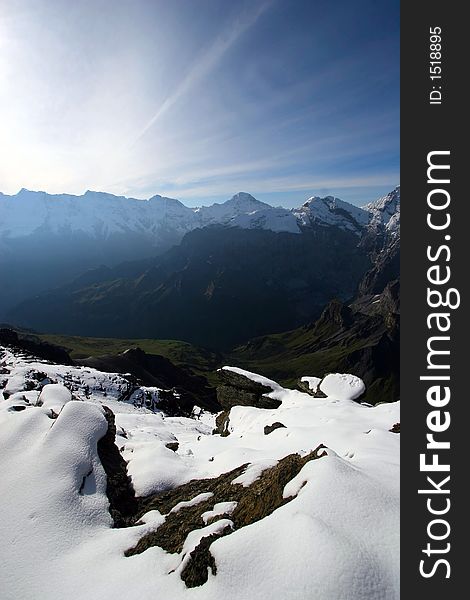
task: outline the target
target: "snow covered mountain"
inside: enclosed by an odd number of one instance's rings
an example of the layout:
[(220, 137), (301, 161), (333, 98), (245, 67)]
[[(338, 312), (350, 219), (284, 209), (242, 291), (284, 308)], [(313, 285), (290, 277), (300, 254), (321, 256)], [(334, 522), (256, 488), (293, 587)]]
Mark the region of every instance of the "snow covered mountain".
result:
[(140, 200), (99, 192), (87, 191), (82, 197), (66, 194), (54, 195), (22, 189), (18, 194), (11, 196), (0, 194), (0, 240), (30, 236), (34, 234), (84, 234), (91, 237), (105, 239), (117, 234), (135, 233), (148, 238), (157, 246), (160, 237), (171, 232), (178, 238), (196, 228), (219, 224), (248, 228), (256, 228), (299, 233), (304, 228), (316, 226), (336, 226), (359, 234), (369, 224), (381, 223), (389, 229), (398, 227), (400, 210), (400, 194), (399, 187), (386, 196), (361, 208), (333, 197), (311, 197), (301, 207), (291, 210), (273, 207), (244, 192), (240, 192), (224, 203), (196, 208), (188, 208), (178, 200), (157, 195), (147, 200)]
[[(141, 600), (155, 597), (236, 600), (257, 599), (396, 600), (399, 596), (399, 402), (372, 407), (358, 402), (365, 385), (354, 375), (334, 373), (321, 379), (305, 373), (305, 392), (284, 388), (272, 380), (229, 366), (219, 372), (225, 388), (232, 388), (231, 405), (218, 415), (195, 409), (192, 417), (169, 416), (159, 408), (159, 389), (142, 390), (148, 402), (140, 402), (138, 395), (126, 399), (123, 377), (90, 369), (41, 361), (9, 347), (0, 347), (0, 465), (5, 492), (0, 498), (2, 598), (62, 600), (65, 591), (76, 600), (115, 599)], [(261, 397), (262, 406), (246, 399)]]
[(362, 207), (371, 214), (370, 226), (375, 228), (378, 226), (382, 225), (391, 233), (395, 233), (399, 232), (400, 220), (400, 186), (397, 186), (395, 189), (385, 196)]
[(161, 231), (172, 231), (177, 237), (193, 229), (213, 224), (226, 224), (235, 216), (270, 207), (245, 193), (239, 193), (225, 203), (193, 209), (187, 207), (178, 200), (157, 195), (147, 200), (140, 200), (99, 192), (88, 191), (81, 196), (65, 194), (54, 195), (22, 189), (16, 196), (0, 195), (0, 238), (21, 237), (39, 233), (59, 234), (82, 233), (93, 237), (108, 238), (114, 234), (122, 234), (133, 232), (152, 238), (157, 238)]
[[(301, 235), (317, 231), (319, 238), (340, 236), (342, 232), (354, 235), (353, 245), (367, 234), (373, 241), (383, 237), (384, 232), (397, 232), (399, 225), (399, 187), (390, 194), (362, 209), (332, 197), (323, 198), (311, 197), (301, 208), (293, 209), (273, 207), (256, 199), (248, 193), (240, 192), (224, 203), (190, 209), (177, 200), (160, 196), (142, 200), (89, 191), (82, 196), (56, 195), (22, 190), (14, 196), (0, 195), (0, 281), (10, 281), (10, 294), (0, 296), (0, 319), (8, 320), (9, 310), (21, 302), (36, 295), (71, 283), (90, 269), (114, 267), (119, 264), (155, 258), (181, 243), (184, 236), (197, 230), (215, 226), (246, 230), (257, 230), (268, 233)], [(294, 288), (300, 284), (293, 282)]]
[(340, 200), (331, 196), (325, 198), (313, 197), (308, 199), (299, 209), (293, 211), (302, 227), (311, 227), (315, 225), (324, 226), (336, 226), (342, 229), (349, 230), (358, 234), (367, 226), (370, 220), (370, 212)]

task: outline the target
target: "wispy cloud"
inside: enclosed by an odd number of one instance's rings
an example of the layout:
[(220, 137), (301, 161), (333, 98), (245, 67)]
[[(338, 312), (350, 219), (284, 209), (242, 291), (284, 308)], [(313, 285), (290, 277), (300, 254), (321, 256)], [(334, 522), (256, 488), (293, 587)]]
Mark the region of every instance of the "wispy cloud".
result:
[(161, 194), (169, 196), (176, 195), (182, 199), (219, 197), (224, 196), (228, 198), (230, 194), (240, 191), (247, 191), (255, 195), (260, 194), (302, 192), (305, 196), (330, 194), (339, 195), (342, 190), (349, 190), (357, 188), (374, 188), (383, 186), (392, 188), (399, 183), (399, 173), (395, 171), (386, 171), (372, 175), (337, 177), (333, 176), (303, 177), (294, 176), (262, 178), (247, 178), (235, 181), (214, 182), (208, 185), (200, 185), (179, 188), (176, 194), (174, 189), (163, 190)]
[(189, 94), (194, 87), (212, 72), (229, 50), (246, 31), (253, 27), (262, 14), (271, 6), (273, 0), (267, 0), (263, 2), (251, 4), (250, 9), (244, 11), (223, 31), (219, 35), (209, 49), (195, 61), (192, 67), (170, 95), (166, 98), (152, 117), (140, 131), (132, 143), (134, 144), (147, 133), (158, 120), (173, 107), (176, 103)]
[(398, 25), (381, 18), (385, 11), (372, 11), (368, 23), (343, 0), (333, 6), (302, 0), (287, 4), (274, 0), (232, 0), (228, 2), (149, 2), (117, 3), (117, 9), (104, 15), (96, 3), (55, 4), (47, 0), (23, 0), (21, 13), (15, 0), (2, 0), (0, 10), (0, 192), (13, 193), (24, 187), (52, 192), (82, 193), (88, 188), (141, 197), (162, 193), (194, 202), (223, 198), (242, 189), (255, 194), (285, 194), (279, 201), (328, 191), (348, 199), (348, 190), (368, 186), (395, 185), (398, 174), (398, 49), (393, 46), (398, 38)]

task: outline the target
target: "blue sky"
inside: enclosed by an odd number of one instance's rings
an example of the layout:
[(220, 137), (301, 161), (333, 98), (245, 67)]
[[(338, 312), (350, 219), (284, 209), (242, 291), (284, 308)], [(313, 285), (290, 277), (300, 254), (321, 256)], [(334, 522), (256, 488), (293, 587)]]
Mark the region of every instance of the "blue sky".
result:
[(15, 193), (22, 187), (52, 192), (82, 193), (89, 188), (143, 198), (157, 193), (182, 199), (189, 206), (225, 200), (242, 189), (273, 205), (295, 206), (311, 195), (335, 195), (359, 205), (385, 193), (399, 183), (399, 1), (358, 0), (128, 0), (3, 0), (0, 6), (0, 192)]

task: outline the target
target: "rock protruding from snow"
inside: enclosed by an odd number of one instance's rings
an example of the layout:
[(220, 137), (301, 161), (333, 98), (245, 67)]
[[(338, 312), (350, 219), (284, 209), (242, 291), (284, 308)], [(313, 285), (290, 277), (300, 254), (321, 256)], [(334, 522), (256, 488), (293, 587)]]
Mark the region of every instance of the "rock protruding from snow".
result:
[[(268, 396), (282, 402), (276, 410), (234, 405), (230, 412), (230, 437), (211, 435), (215, 416), (205, 413), (198, 418), (171, 417), (117, 400), (119, 376), (86, 369), (33, 362), (0, 347), (0, 399), (6, 387), (11, 391), (0, 404), (0, 467), (3, 485), (10, 492), (0, 496), (2, 595), (6, 598), (61, 600), (65, 588), (77, 600), (123, 596), (128, 600), (140, 600), (156, 594), (179, 600), (189, 593), (208, 600), (241, 600), (247, 598), (391, 599), (399, 598), (399, 402), (371, 407), (344, 400), (358, 392), (351, 376), (328, 375), (324, 381), (332, 395), (314, 400), (307, 394), (287, 388), (243, 370), (223, 369), (270, 388)], [(80, 376), (88, 387), (86, 395), (73, 388), (83, 401), (68, 401), (54, 422), (35, 401), (40, 391), (27, 385), (33, 370), (59, 382)], [(114, 507), (123, 518), (122, 502), (131, 502), (122, 521), (110, 518)], [(263, 429), (277, 421), (287, 426), (265, 436)], [(164, 446), (176, 437), (180, 446), (175, 453)], [(137, 509), (132, 499), (126, 468), (136, 492)], [(116, 418), (115, 433), (111, 415), (102, 405), (111, 405)], [(185, 587), (204, 586), (202, 590), (186, 591)]]
[(217, 397), (220, 404), (224, 410), (229, 410), (234, 406), (252, 406), (260, 408), (275, 409), (280, 405), (280, 401), (267, 396), (275, 389), (279, 387), (276, 383), (264, 378), (243, 370), (229, 367), (225, 367), (218, 370), (219, 379), (221, 383), (217, 387)]
[[(285, 486), (300, 473), (307, 463), (328, 456), (322, 444), (315, 449), (303, 456), (297, 453), (286, 456), (279, 461), (267, 460), (243, 466), (211, 479), (190, 482), (166, 493), (147, 498), (143, 501), (141, 510), (145, 513), (155, 509), (167, 513), (165, 521), (158, 529), (143, 536), (136, 545), (126, 550), (126, 556), (138, 555), (152, 547), (157, 546), (174, 555), (174, 568), (189, 588), (207, 583), (209, 568), (214, 576), (217, 571), (217, 564), (209, 549), (216, 540), (232, 534), (268, 517), (285, 504), (293, 500), (297, 494), (284, 495)], [(178, 510), (168, 509), (170, 505), (177, 506)], [(207, 524), (210, 517), (211, 523)]]

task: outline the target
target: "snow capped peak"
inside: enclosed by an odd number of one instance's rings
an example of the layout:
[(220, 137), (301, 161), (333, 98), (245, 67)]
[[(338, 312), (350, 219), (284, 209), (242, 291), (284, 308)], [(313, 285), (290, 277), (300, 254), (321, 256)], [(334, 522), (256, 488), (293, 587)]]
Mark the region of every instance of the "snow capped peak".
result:
[(364, 226), (368, 225), (369, 219), (369, 215), (367, 211), (337, 198), (332, 196), (323, 197), (313, 196), (308, 199), (300, 208), (293, 211), (302, 226), (306, 227), (314, 225), (326, 226), (333, 225), (345, 230), (359, 234)]
[(210, 206), (203, 206), (196, 210), (200, 220), (200, 226), (216, 224), (229, 224), (231, 220), (241, 215), (249, 214), (262, 209), (270, 209), (274, 208), (265, 203), (258, 200), (251, 195), (245, 192), (239, 192), (228, 200), (221, 204), (215, 203)]
[(400, 220), (400, 186), (397, 186), (396, 188), (386, 195), (362, 207), (371, 214), (371, 227), (377, 227), (382, 225), (391, 232), (399, 230)]
[(322, 198), (318, 196), (313, 196), (309, 198), (308, 198), (306, 202), (302, 205), (305, 207), (309, 206), (314, 203), (322, 202), (328, 205), (330, 205), (335, 202), (335, 198), (332, 196), (327, 196), (323, 198)]
[(255, 210), (266, 207), (270, 207), (271, 206), (254, 198), (251, 194), (244, 192), (239, 192), (223, 204), (228, 205), (236, 206), (241, 209), (245, 210), (250, 209)]
[(386, 213), (392, 214), (398, 210), (400, 206), (400, 186), (398, 185), (397, 187), (386, 195), (376, 200), (365, 205), (364, 209), (371, 211), (379, 210)]
[(299, 233), (305, 228), (335, 226), (360, 236), (364, 228), (384, 226), (390, 231), (397, 231), (400, 219), (400, 190), (399, 186), (387, 195), (362, 207), (358, 207), (332, 196), (311, 196), (300, 208), (292, 209), (272, 206), (257, 199), (247, 192), (238, 192), (227, 201), (197, 208), (188, 207), (178, 200), (156, 194), (146, 200), (114, 195), (106, 192), (87, 190), (83, 195), (61, 194), (51, 194), (41, 191), (33, 191), (23, 188), (14, 196), (0, 194), (0, 237), (16, 238), (31, 235), (38, 231), (56, 234), (66, 232), (78, 232), (94, 238), (132, 232), (149, 239), (152, 244), (157, 243), (161, 232), (173, 233), (180, 238), (187, 232), (210, 225), (226, 225), (250, 229), (263, 229), (279, 232)]
[(251, 201), (258, 202), (252, 195), (246, 192), (241, 191), (237, 193), (228, 201)]

